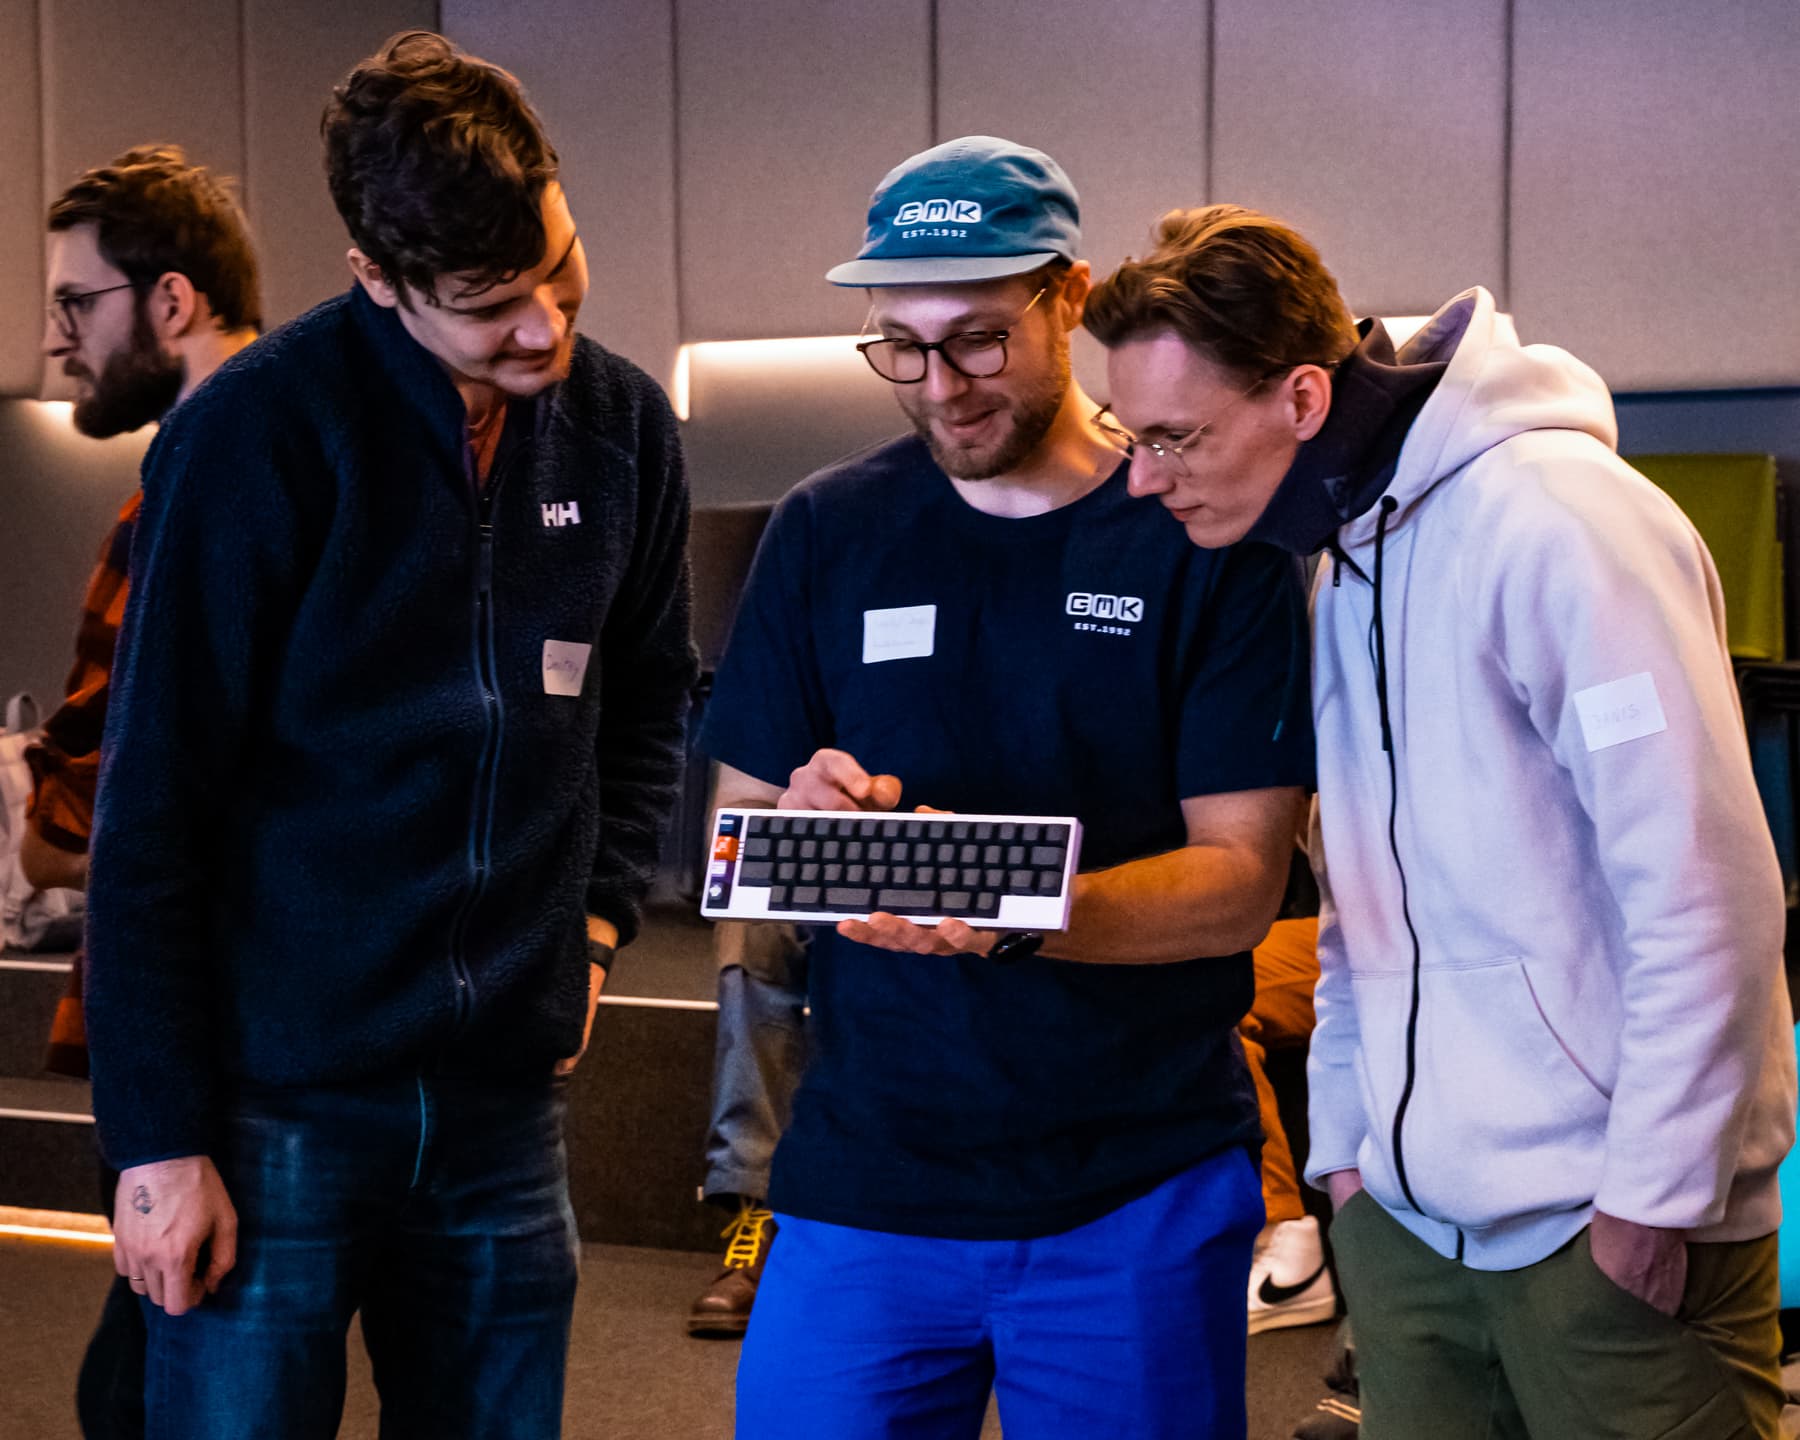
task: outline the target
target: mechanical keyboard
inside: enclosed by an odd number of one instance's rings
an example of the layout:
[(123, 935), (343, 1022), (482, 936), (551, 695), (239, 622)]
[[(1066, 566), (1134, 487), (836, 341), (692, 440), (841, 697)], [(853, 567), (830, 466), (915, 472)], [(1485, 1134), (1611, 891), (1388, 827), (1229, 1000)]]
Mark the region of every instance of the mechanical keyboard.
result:
[(918, 814), (721, 808), (715, 816), (701, 910), (706, 918), (827, 923), (883, 911), (929, 925), (954, 916), (980, 928), (1045, 931), (1066, 930), (1082, 832), (1075, 818), (984, 814)]

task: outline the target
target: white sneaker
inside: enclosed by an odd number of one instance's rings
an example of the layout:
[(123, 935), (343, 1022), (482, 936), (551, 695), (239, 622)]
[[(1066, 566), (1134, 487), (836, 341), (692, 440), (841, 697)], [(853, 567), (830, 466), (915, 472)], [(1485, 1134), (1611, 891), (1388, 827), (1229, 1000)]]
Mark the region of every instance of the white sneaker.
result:
[(1318, 1219), (1310, 1216), (1266, 1227), (1258, 1239), (1248, 1284), (1248, 1334), (1271, 1329), (1309, 1325), (1333, 1319), (1337, 1312), (1337, 1298), (1331, 1274), (1324, 1262)]

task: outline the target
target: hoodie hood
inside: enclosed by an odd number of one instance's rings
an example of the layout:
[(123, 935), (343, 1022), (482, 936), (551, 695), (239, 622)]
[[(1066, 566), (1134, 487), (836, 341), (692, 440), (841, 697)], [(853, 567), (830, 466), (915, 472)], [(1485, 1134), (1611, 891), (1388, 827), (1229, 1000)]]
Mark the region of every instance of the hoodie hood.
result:
[[(1385, 497), (1394, 500), (1388, 532), (1404, 524), (1415, 504), (1443, 480), (1484, 453), (1526, 432), (1552, 430), (1584, 433), (1616, 451), (1617, 423), (1609, 390), (1593, 369), (1557, 346), (1520, 344), (1512, 319), (1499, 314), (1492, 294), (1477, 286), (1448, 301), (1397, 353), (1401, 366), (1445, 362), (1443, 373), (1409, 431)], [(1337, 536), (1340, 546), (1350, 553), (1373, 545), (1380, 509), (1378, 505), (1347, 521)]]

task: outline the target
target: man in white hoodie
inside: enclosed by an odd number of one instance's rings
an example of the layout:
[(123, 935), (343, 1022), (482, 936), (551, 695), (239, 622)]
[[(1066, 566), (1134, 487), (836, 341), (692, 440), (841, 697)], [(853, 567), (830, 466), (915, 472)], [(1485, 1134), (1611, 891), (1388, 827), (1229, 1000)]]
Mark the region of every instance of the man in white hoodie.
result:
[(1372, 1437), (1773, 1437), (1777, 1432), (1776, 1165), (1792, 1143), (1796, 1100), (1793, 1022), (1782, 972), (1783, 891), (1749, 765), (1712, 558), (1676, 506), (1618, 458), (1611, 398), (1595, 372), (1558, 348), (1522, 345), (1485, 289), (1452, 299), (1397, 355), (1379, 321), (1353, 323), (1315, 249), (1285, 225), (1231, 205), (1166, 215), (1149, 257), (1125, 264), (1090, 297), (1085, 323), (1109, 349), (1110, 421), (1133, 446), (1132, 491), (1158, 497), (1200, 547), (1264, 540), (1302, 553), (1330, 549), (1316, 579), (1314, 686), (1320, 788), (1313, 851), (1323, 893), (1308, 1179), (1329, 1189), (1340, 1212), (1332, 1236), (1357, 1329), (1366, 1431)]

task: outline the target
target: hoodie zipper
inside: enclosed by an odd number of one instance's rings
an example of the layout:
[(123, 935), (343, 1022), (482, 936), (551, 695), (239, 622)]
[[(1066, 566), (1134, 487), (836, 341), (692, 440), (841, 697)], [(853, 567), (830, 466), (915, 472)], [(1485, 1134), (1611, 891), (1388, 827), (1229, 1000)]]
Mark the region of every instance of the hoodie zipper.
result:
[[(1397, 839), (1399, 788), (1397, 759), (1388, 690), (1387, 652), (1383, 607), (1384, 550), (1388, 523), (1398, 507), (1394, 497), (1384, 495), (1379, 502), (1372, 583), (1374, 655), (1382, 745), (1386, 757), (1390, 786), (1390, 803), (1387, 829), (1389, 849), (1399, 878), (1403, 916), (1412, 950), (1410, 1003), (1406, 1033), (1405, 1079), (1392, 1124), (1391, 1145), (1396, 1176), (1409, 1208), (1422, 1216), (1426, 1215), (1413, 1193), (1405, 1162), (1403, 1128), (1417, 1080), (1417, 1034), (1422, 992), (1422, 948), (1410, 912), (1409, 884)], [(1455, 1259), (1460, 1263), (1464, 1258), (1465, 1236), (1457, 1227)]]
[(504, 711), (498, 687), (494, 632), (493, 574), (495, 549), (494, 503), (509, 464), (497, 468), (486, 487), (477, 487), (476, 526), (476, 590), (473, 623), (474, 660), (482, 692), (484, 728), (471, 809), (468, 851), (471, 869), (470, 881), (453, 926), (450, 960), (455, 986), (454, 1036), (465, 1026), (474, 1005), (474, 984), (468, 968), (467, 937), (473, 912), (485, 892), (491, 859), (491, 832), (498, 776), (498, 760), (504, 729)]

